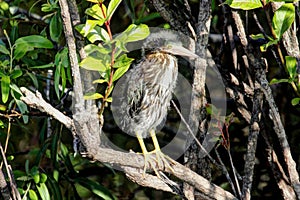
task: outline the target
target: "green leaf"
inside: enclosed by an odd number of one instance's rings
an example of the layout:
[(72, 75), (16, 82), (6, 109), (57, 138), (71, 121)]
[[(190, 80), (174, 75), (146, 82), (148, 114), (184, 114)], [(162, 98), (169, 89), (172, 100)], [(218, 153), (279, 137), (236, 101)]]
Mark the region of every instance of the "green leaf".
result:
[(114, 72), (113, 78), (113, 82), (119, 79), (124, 74), (127, 72), (131, 64), (134, 59), (130, 58), (128, 58), (126, 54), (123, 54), (122, 56), (117, 59), (113, 67), (118, 69)]
[(37, 184), (36, 186), (40, 195), (42, 199), (43, 200), (51, 200), (49, 192), (47, 187), (45, 183), (39, 183), (41, 184)]
[(112, 79), (113, 82), (117, 80), (121, 77), (122, 77), (122, 75), (126, 73), (128, 70), (130, 66), (130, 63), (129, 65), (122, 67), (118, 68), (115, 72), (113, 76), (113, 81)]
[(106, 67), (104, 63), (100, 60), (96, 58), (90, 56), (86, 58), (81, 61), (80, 66), (85, 69), (94, 71), (105, 72), (107, 68)]
[(85, 0), (93, 3), (101, 3), (105, 0)]
[(50, 36), (53, 41), (58, 42), (60, 37), (62, 33), (62, 21), (60, 16), (60, 12), (56, 12), (51, 18), (49, 28), (50, 32)]
[(0, 104), (0, 111), (6, 111), (7, 107), (4, 105)]
[(18, 45), (14, 51), (14, 59), (19, 59), (23, 57), (28, 51), (30, 51), (34, 50), (34, 48), (29, 46), (25, 44), (22, 44)]
[(124, 67), (131, 64), (134, 59), (132, 58), (128, 58), (126, 54), (123, 54), (123, 55), (116, 59), (115, 63), (114, 63), (113, 67), (116, 68)]
[(264, 52), (266, 51), (268, 47), (273, 45), (278, 44), (279, 40), (278, 42), (278, 39), (273, 40), (272, 38), (270, 41), (265, 44), (261, 45), (260, 48), (261, 51)]
[(47, 175), (45, 173), (41, 173), (40, 176), (40, 183), (45, 183), (47, 180)]
[(293, 98), (291, 102), (292, 105), (295, 106), (299, 104), (300, 100), (300, 98)]
[(262, 7), (261, 1), (259, 0), (226, 0), (224, 3), (229, 5), (230, 7), (235, 9), (250, 10)]
[(85, 13), (90, 16), (101, 21), (101, 22), (103, 21), (102, 25), (104, 23), (105, 19), (106, 12), (106, 8), (104, 4), (101, 4), (102, 6), (102, 8), (104, 12), (104, 15), (103, 13), (99, 5), (99, 4), (96, 4), (94, 5), (90, 8), (86, 9)]
[(46, 38), (43, 37), (39, 35), (32, 35), (28, 36), (22, 37), (16, 40), (15, 44), (16, 46), (21, 45), (27, 45), (31, 47), (38, 48), (49, 48), (47, 49), (53, 48), (53, 45), (51, 41)]
[(32, 35), (28, 36), (22, 37), (16, 40), (15, 44), (14, 59), (19, 59), (23, 57), (26, 53), (26, 52), (31, 51), (35, 48), (53, 48), (53, 45), (51, 41), (41, 36), (37, 35)]
[(99, 84), (107, 82), (107, 80), (101, 79), (96, 79), (98, 80), (94, 80), (92, 83), (94, 84), (99, 83)]
[(11, 83), (10, 86), (11, 89), (19, 95), (17, 96), (22, 96), (22, 92), (21, 91), (17, 85), (13, 83)]
[(5, 45), (1, 44), (0, 45), (0, 53), (2, 53), (7, 55), (11, 54), (10, 53), (6, 47)]
[(52, 189), (51, 191), (53, 195), (53, 199), (57, 200), (61, 200), (63, 199), (62, 196), (60, 188), (58, 183), (53, 177), (49, 176), (48, 177), (49, 182), (48, 180), (48, 182), (50, 186)]
[(29, 68), (36, 69), (43, 69), (51, 67), (54, 67), (54, 65), (51, 61), (51, 63), (43, 65), (37, 66), (33, 66)]
[(297, 74), (296, 72), (297, 68), (297, 59), (295, 57), (287, 56), (285, 57), (286, 63), (286, 67), (288, 71), (290, 78), (294, 78)]
[(110, 20), (110, 19), (121, 2), (123, 0), (111, 0), (109, 3), (107, 11), (107, 19)]
[(5, 103), (7, 102), (9, 96), (10, 88), (10, 76), (5, 75), (7, 76), (2, 76), (1, 81), (1, 88), (2, 102)]
[(38, 197), (35, 191), (31, 189), (29, 191), (29, 198), (32, 200), (38, 200)]
[(111, 103), (113, 99), (111, 98), (113, 97), (108, 97), (106, 100), (106, 102), (110, 102)]
[(97, 182), (91, 180), (87, 178), (81, 177), (77, 178), (76, 177), (74, 181), (86, 188), (93, 192), (96, 195), (106, 200), (112, 200), (117, 199), (113, 197), (113, 196), (105, 187), (101, 185)]
[(291, 3), (285, 3), (287, 4), (283, 4), (278, 10), (276, 10), (272, 20), (272, 24), (278, 40), (279, 39), (280, 39), (285, 31), (288, 30), (291, 25), (294, 21), (295, 17), (295, 8), (293, 4)]
[(126, 30), (116, 37), (116, 40), (118, 40), (123, 43), (133, 42), (145, 39), (150, 33), (149, 28), (147, 25), (143, 24), (138, 25), (132, 24), (126, 29)]
[(250, 35), (251, 39), (256, 40), (260, 39), (264, 39), (264, 37), (265, 39), (264, 34), (260, 33), (255, 35), (253, 34)]
[(56, 94), (58, 98), (59, 100), (60, 98), (60, 93), (59, 88), (60, 80), (61, 68), (63, 68), (60, 62), (59, 65), (56, 66), (56, 69), (54, 75), (54, 87)]
[(84, 49), (87, 55), (90, 55), (94, 53), (105, 54), (103, 55), (108, 54), (111, 52), (111, 49), (106, 48), (99, 44), (98, 46), (93, 44), (89, 44), (85, 46)]
[(22, 76), (23, 72), (22, 74), (22, 70), (16, 69), (17, 70), (13, 70), (13, 71), (10, 75), (11, 79), (15, 79), (21, 76)]
[[(87, 25), (82, 24), (75, 27), (78, 32), (85, 37), (92, 43), (94, 43), (96, 41), (104, 41), (106, 42), (110, 40), (108, 33), (102, 28), (98, 26), (92, 27), (87, 26)], [(93, 21), (97, 21), (95, 20), (90, 20)]]
[(0, 120), (0, 128), (4, 128), (4, 124), (2, 120)]
[(36, 184), (38, 184), (40, 181), (40, 175), (39, 174), (35, 174), (34, 176), (33, 174), (33, 179)]
[(273, 78), (270, 83), (271, 84), (275, 84), (287, 82), (288, 84), (289, 80), (290, 79), (279, 79)]
[(103, 98), (103, 95), (102, 95), (98, 93), (87, 93), (89, 94), (85, 94), (84, 97), (85, 100), (93, 100)]
[(27, 114), (28, 110), (27, 106), (23, 101), (16, 99), (15, 100), (17, 105), (21, 112), (23, 121), (26, 125), (27, 124), (29, 119)]

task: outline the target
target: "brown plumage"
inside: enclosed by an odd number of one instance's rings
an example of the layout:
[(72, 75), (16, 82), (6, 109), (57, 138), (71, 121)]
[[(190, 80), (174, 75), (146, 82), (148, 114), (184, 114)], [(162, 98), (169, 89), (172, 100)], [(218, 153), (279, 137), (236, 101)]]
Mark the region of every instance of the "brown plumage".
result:
[(168, 31), (162, 31), (150, 35), (145, 42), (143, 46), (143, 51), (147, 52), (140, 62), (133, 67), (126, 75), (126, 85), (124, 93), (126, 97), (122, 98), (120, 109), (122, 129), (131, 134), (136, 136), (140, 144), (143, 153), (145, 157), (145, 170), (148, 161), (158, 176), (158, 173), (153, 163), (151, 163), (148, 156), (149, 154), (143, 141), (144, 138), (150, 135), (152, 138), (155, 149), (157, 165), (171, 167), (171, 166), (166, 159), (171, 160), (161, 152), (155, 133), (156, 128), (163, 122), (167, 115), (168, 109), (177, 80), (178, 70), (177, 58), (173, 55), (178, 55), (187, 56), (195, 58), (196, 55), (183, 48), (176, 35)]

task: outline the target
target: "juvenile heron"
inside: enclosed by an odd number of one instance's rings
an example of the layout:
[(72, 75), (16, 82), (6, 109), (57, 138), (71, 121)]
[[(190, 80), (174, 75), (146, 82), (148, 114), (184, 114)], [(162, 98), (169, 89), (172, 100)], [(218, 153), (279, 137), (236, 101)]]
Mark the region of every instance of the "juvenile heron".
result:
[[(172, 168), (169, 162), (171, 159), (162, 153), (157, 139), (155, 133), (156, 129), (164, 120), (167, 115), (167, 111), (169, 106), (176, 83), (178, 71), (177, 59), (175, 55), (185, 56), (195, 58), (198, 56), (188, 50), (182, 47), (178, 37), (173, 33), (169, 31), (159, 31), (161, 32), (151, 34), (146, 40), (143, 45), (143, 52), (145, 52), (145, 56), (126, 74), (126, 78), (125, 98), (122, 98), (121, 104), (122, 120), (122, 129), (136, 136), (140, 145), (145, 161), (144, 174), (146, 169), (147, 163), (149, 163), (157, 175), (158, 173), (153, 164), (149, 159), (149, 155), (152, 153), (156, 153), (156, 161), (159, 166)], [(151, 137), (155, 148), (152, 152), (148, 152), (143, 139), (150, 135)]]

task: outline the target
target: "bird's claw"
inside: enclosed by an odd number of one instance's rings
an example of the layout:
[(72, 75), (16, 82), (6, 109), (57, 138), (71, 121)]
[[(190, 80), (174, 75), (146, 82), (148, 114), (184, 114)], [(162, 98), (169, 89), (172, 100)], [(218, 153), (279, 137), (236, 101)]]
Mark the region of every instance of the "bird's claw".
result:
[[(144, 157), (144, 163), (145, 161), (143, 175), (145, 177), (147, 167), (149, 166), (154, 171), (156, 175), (160, 178), (160, 174), (159, 174), (158, 169), (164, 168), (162, 169), (166, 169), (166, 168), (173, 172), (174, 172), (174, 170), (172, 166), (172, 164), (175, 164), (173, 160), (168, 156), (164, 154), (159, 150), (154, 150), (154, 151), (143, 153)], [(155, 153), (156, 154), (156, 158), (151, 155)], [(159, 168), (157, 169), (156, 165)]]

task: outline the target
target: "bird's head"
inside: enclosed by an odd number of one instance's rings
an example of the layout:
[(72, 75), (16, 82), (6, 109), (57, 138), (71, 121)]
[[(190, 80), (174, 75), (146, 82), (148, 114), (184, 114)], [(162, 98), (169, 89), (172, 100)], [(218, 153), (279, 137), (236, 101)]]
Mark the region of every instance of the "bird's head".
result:
[(146, 52), (159, 52), (182, 56), (192, 58), (197, 58), (198, 56), (189, 50), (183, 47), (183, 46), (177, 34), (167, 30), (163, 30), (155, 33), (151, 33), (145, 41), (143, 45), (143, 51)]

